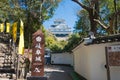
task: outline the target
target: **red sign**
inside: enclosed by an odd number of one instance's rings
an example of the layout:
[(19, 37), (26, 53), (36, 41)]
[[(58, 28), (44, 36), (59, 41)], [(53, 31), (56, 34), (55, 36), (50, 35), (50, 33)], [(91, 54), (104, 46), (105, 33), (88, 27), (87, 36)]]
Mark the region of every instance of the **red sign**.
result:
[(32, 39), (33, 43), (32, 44), (32, 74), (30, 75), (35, 76), (44, 76), (44, 36), (41, 30), (39, 30), (33, 34)]

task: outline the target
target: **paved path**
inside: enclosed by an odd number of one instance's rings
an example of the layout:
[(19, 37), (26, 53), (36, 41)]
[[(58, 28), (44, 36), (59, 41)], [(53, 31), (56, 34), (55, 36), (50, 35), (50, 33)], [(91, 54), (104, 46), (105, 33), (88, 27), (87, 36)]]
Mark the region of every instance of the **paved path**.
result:
[(73, 71), (72, 67), (67, 66), (53, 65), (48, 65), (50, 66), (45, 66), (45, 76), (49, 77), (48, 78), (48, 80), (72, 80), (71, 75), (70, 77), (70, 73)]
[[(71, 71), (72, 73), (73, 71), (72, 67), (59, 65), (45, 65), (45, 75), (43, 75), (49, 79), (47, 80), (72, 80), (72, 77), (70, 75)], [(12, 79), (0, 78), (0, 80), (14, 80)], [(25, 79), (17, 79), (20, 80), (27, 80)]]

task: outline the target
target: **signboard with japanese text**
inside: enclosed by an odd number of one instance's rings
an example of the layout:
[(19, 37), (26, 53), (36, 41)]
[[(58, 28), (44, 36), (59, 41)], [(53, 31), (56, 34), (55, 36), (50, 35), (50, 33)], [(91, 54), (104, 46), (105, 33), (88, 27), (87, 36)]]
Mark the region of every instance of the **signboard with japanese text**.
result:
[(33, 34), (32, 37), (32, 72), (31, 76), (44, 76), (44, 36), (41, 30), (39, 30)]
[(108, 65), (111, 66), (120, 66), (120, 45), (113, 45), (115, 46), (111, 46), (107, 47), (107, 51), (108, 59)]

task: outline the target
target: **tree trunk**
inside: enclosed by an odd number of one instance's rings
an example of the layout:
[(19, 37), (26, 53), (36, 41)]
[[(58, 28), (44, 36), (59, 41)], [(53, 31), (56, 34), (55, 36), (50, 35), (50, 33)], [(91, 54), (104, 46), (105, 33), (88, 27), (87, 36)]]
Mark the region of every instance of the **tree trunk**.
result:
[(89, 12), (89, 17), (91, 29), (89, 30), (91, 31), (95, 33), (96, 33), (96, 27), (97, 25), (95, 21), (94, 22), (95, 17), (94, 19), (93, 9), (91, 9), (87, 12)]
[[(117, 15), (115, 15), (115, 24), (114, 33), (117, 33)], [(114, 4), (115, 13), (117, 13), (116, 0), (113, 0)]]
[[(90, 24), (91, 28), (90, 31), (91, 31), (95, 34), (96, 34), (97, 28), (97, 23), (98, 22), (94, 21), (94, 19), (98, 19), (99, 15), (98, 16), (99, 12), (99, 1), (97, 0), (94, 2), (91, 3), (93, 4), (89, 6), (89, 7), (84, 5), (80, 2), (78, 1), (80, 0), (71, 0), (77, 3), (78, 4), (87, 11), (88, 11), (89, 15)], [(93, 7), (90, 7), (91, 6)]]
[(91, 17), (90, 21), (91, 23), (91, 31), (95, 33), (96, 35), (97, 27), (97, 22), (94, 21), (94, 19), (98, 19), (99, 15), (98, 16), (99, 12), (99, 2), (97, 1), (94, 5), (95, 8), (91, 10), (92, 11), (88, 13), (92, 14)]

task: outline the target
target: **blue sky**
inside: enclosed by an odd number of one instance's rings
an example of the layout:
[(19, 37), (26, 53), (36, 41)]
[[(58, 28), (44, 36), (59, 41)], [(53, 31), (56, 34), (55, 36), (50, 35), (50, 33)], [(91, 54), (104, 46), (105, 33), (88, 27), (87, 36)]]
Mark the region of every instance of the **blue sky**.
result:
[(58, 18), (63, 19), (65, 20), (67, 25), (70, 27), (71, 27), (72, 31), (75, 24), (75, 21), (77, 21), (77, 16), (76, 16), (78, 11), (82, 8), (77, 4), (71, 0), (62, 0), (62, 1), (59, 5), (54, 14), (54, 16), (50, 19), (44, 22), (44, 24), (43, 24), (47, 30), (50, 26), (51, 25), (52, 25), (54, 20), (56, 19), (60, 19)]

